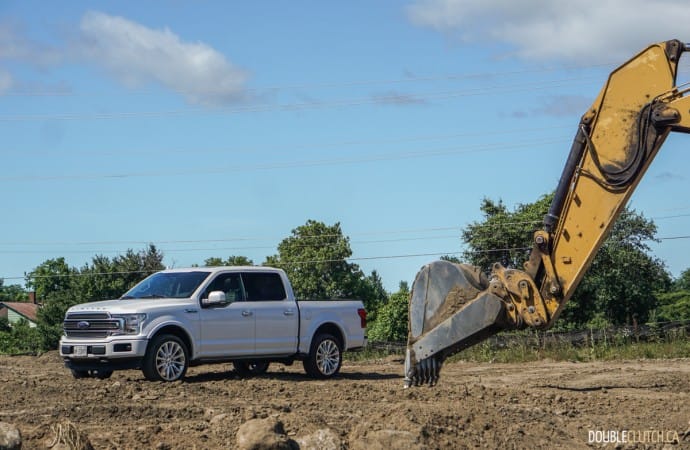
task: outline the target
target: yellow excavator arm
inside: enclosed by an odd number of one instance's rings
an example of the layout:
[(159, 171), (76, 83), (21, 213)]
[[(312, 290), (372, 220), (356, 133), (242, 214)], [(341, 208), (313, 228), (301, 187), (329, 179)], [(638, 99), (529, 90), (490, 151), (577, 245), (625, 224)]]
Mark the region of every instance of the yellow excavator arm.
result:
[(444, 360), (450, 355), (477, 343), (502, 330), (530, 327), (544, 329), (552, 326), (588, 269), (596, 253), (669, 133), (675, 131), (690, 134), (690, 88), (675, 85), (679, 58), (690, 46), (675, 39), (650, 46), (613, 71), (590, 109), (583, 115), (548, 213), (544, 219), (544, 228), (534, 234), (531, 254), (523, 270), (505, 268), (498, 263), (494, 264), (488, 277), (477, 267), (438, 260), (423, 267), (415, 278), (410, 298), (408, 343), (405, 364), (405, 386), (437, 383)]

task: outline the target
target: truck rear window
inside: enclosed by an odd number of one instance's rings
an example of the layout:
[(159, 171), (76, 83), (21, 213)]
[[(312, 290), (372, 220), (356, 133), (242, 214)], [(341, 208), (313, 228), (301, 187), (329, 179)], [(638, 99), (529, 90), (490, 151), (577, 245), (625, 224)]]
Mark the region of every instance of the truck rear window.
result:
[(242, 273), (242, 277), (247, 301), (279, 301), (286, 299), (286, 292), (281, 278), (279, 274), (275, 273), (247, 272), (249, 273)]

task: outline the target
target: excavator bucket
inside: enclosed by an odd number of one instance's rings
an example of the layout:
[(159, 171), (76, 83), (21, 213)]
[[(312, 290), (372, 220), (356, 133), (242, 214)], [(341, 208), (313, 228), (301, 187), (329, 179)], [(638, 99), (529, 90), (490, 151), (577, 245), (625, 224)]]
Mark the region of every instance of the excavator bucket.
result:
[(416, 276), (411, 293), (409, 308), (409, 332), (405, 363), (405, 387), (423, 384), (433, 385), (437, 382), (443, 362), (448, 356), (472, 345), (503, 329), (504, 319), (504, 303), (499, 297), (489, 292), (489, 281), (479, 268), (470, 265), (456, 264), (446, 261), (436, 261), (423, 267)]

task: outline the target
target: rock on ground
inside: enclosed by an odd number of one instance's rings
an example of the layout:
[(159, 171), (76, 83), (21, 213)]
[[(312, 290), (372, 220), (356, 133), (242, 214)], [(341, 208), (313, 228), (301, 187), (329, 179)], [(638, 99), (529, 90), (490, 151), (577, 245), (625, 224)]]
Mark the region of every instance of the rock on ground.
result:
[(265, 419), (253, 419), (246, 422), (239, 427), (237, 434), (237, 446), (238, 450), (295, 450), (298, 448), (293, 441), (289, 439), (285, 432), (284, 427), (282, 422), (274, 418), (267, 418)]
[(21, 448), (22, 444), (22, 440), (21, 435), (18, 428), (12, 424), (0, 422), (0, 450), (17, 450)]
[(302, 437), (297, 437), (295, 440), (299, 446), (299, 450), (338, 450), (342, 447), (340, 438), (338, 437), (336, 433), (329, 429), (319, 429), (313, 433)]

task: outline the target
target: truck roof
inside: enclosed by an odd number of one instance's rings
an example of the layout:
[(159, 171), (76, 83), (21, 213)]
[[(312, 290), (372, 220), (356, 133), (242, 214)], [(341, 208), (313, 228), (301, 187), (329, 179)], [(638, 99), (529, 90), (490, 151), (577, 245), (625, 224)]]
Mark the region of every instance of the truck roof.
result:
[(272, 272), (283, 272), (282, 269), (264, 266), (214, 266), (210, 267), (198, 267), (176, 268), (166, 269), (159, 272), (169, 273), (199, 271), (213, 273), (231, 271), (236, 271), (249, 272), (253, 271)]

